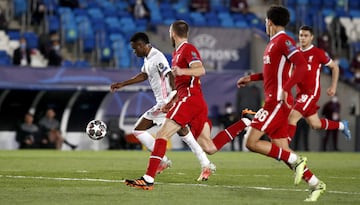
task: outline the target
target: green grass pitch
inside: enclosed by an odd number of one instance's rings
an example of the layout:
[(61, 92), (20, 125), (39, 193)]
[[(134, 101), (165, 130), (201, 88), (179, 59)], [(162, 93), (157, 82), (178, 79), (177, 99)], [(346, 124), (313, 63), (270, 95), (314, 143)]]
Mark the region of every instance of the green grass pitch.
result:
[[(217, 165), (217, 171), (207, 182), (197, 182), (196, 178), (200, 175), (200, 166), (193, 154), (187, 151), (168, 151), (167, 155), (173, 162), (173, 166), (157, 176), (154, 190), (150, 191), (138, 190), (124, 185), (124, 179), (138, 178), (144, 174), (148, 163), (149, 152), (143, 151), (90, 151), (18, 150), (14, 151), (0, 151), (0, 205), (32, 204), (36, 205), (49, 204), (72, 204), (76, 205), (85, 204), (122, 204), (126, 205), (130, 204), (162, 205), (177, 204), (192, 205), (201, 204), (208, 205), (239, 204), (282, 205), (307, 204), (303, 201), (308, 195), (307, 186), (304, 182), (297, 186), (293, 186), (293, 173), (282, 163), (258, 154), (241, 152), (220, 152), (208, 157)], [(324, 153), (306, 152), (301, 154), (308, 157), (308, 165), (318, 177), (327, 184), (327, 191), (316, 204), (349, 204), (353, 205), (360, 204), (360, 153)]]

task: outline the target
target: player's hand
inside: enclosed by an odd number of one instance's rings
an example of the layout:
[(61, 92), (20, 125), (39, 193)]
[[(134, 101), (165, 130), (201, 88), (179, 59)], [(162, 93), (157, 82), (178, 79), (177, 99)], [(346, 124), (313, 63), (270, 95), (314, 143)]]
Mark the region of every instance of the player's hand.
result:
[(123, 87), (123, 84), (121, 83), (112, 83), (110, 87), (110, 91), (113, 92), (114, 92), (119, 89)]
[(180, 76), (184, 75), (184, 70), (186, 69), (182, 69), (176, 66), (174, 67), (172, 67), (172, 73), (176, 76)]
[[(166, 100), (169, 102), (166, 102), (166, 104), (160, 108), (161, 112), (166, 113), (169, 111), (178, 99), (178, 94), (177, 96), (175, 92), (175, 96), (174, 94), (173, 96), (170, 100)], [(170, 96), (171, 98), (171, 95)]]
[(328, 96), (334, 96), (336, 93), (336, 88), (335, 88), (331, 86), (331, 87), (328, 88), (327, 91)]
[(281, 101), (289, 108), (291, 108), (291, 106), (287, 101), (288, 96), (288, 92), (283, 90), (281, 93), (280, 100)]
[(240, 78), (239, 78), (237, 82), (237, 87), (239, 88), (244, 87), (251, 81), (250, 76), (244, 76)]

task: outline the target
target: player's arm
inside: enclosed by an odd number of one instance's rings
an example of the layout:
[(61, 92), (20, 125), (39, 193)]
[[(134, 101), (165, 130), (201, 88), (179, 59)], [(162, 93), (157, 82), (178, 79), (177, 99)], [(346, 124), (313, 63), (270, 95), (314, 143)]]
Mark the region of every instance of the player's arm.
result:
[(206, 72), (201, 61), (196, 61), (191, 63), (190, 62), (189, 68), (181, 68), (174, 66), (176, 67), (172, 67), (172, 71), (175, 76), (183, 76), (181, 75), (194, 76), (198, 77), (204, 75), (205, 75)]
[(170, 86), (172, 90), (175, 90), (176, 89), (175, 84), (175, 78), (173, 73), (171, 72), (167, 72), (166, 75), (167, 78), (168, 76)]
[(169, 80), (170, 88), (171, 86), (172, 90), (169, 94), (165, 100), (165, 102), (166, 104), (161, 107), (160, 110), (165, 113), (170, 109), (177, 100), (177, 92), (175, 84), (175, 78), (173, 73), (172, 72), (168, 72), (167, 71), (166, 76)]
[(148, 79), (148, 75), (142, 71), (135, 76), (127, 80), (120, 82), (116, 82), (111, 84), (110, 88), (111, 92), (113, 92), (120, 89), (125, 86), (134, 84), (142, 82)]
[(339, 67), (332, 59), (329, 64), (327, 66), (331, 69), (332, 77), (331, 84), (329, 88), (327, 90), (327, 94), (330, 96), (334, 96), (336, 93), (337, 85), (339, 77)]
[(250, 75), (244, 76), (238, 79), (237, 84), (237, 86), (238, 88), (245, 87), (249, 82), (254, 81), (258, 81), (263, 80), (263, 74), (261, 73), (254, 73), (256, 74), (252, 74)]
[(293, 54), (289, 54), (292, 56), (289, 59), (294, 66), (293, 67), (292, 74), (289, 79), (285, 84), (282, 91), (280, 100), (284, 102), (289, 107), (291, 107), (289, 103), (287, 101), (289, 93), (291, 93), (291, 89), (297, 84), (303, 81), (303, 77), (304, 78), (307, 71), (307, 63), (304, 57), (299, 51), (295, 51)]
[(285, 84), (283, 87), (283, 90), (287, 92), (290, 92), (292, 87), (293, 87), (300, 82), (302, 82), (305, 75), (307, 71), (307, 63), (303, 55), (299, 52), (295, 52), (291, 57), (289, 60), (294, 64), (292, 74), (289, 79)]

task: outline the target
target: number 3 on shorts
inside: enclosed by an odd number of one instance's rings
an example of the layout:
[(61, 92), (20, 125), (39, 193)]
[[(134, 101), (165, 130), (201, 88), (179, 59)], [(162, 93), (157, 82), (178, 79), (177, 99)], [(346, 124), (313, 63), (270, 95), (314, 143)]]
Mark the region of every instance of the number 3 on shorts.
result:
[(262, 107), (255, 115), (254, 118), (258, 119), (260, 122), (264, 122), (268, 116), (269, 114), (269, 112), (268, 111), (263, 109)]

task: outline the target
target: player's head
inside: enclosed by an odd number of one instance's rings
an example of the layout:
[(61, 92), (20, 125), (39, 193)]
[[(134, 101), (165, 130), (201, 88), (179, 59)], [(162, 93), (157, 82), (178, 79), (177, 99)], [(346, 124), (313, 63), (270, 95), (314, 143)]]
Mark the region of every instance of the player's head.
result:
[(308, 26), (304, 25), (306, 26), (301, 26), (299, 30), (299, 39), (300, 47), (304, 49), (311, 45), (313, 38), (313, 31), (312, 27)]
[(169, 31), (170, 37), (172, 44), (173, 47), (175, 48), (176, 39), (187, 39), (188, 37), (189, 30), (189, 26), (185, 21), (181, 20), (176, 20), (175, 22), (171, 24)]
[(290, 19), (290, 15), (289, 11), (285, 7), (276, 5), (277, 6), (271, 6), (268, 10), (266, 16), (266, 30), (267, 34), (271, 34), (271, 28), (269, 27), (275, 26), (279, 26), (284, 27), (289, 23)]
[(132, 48), (134, 53), (139, 57), (146, 57), (151, 47), (150, 45), (149, 38), (146, 33), (141, 32), (137, 32), (131, 37), (130, 42)]

